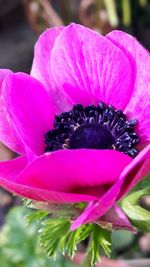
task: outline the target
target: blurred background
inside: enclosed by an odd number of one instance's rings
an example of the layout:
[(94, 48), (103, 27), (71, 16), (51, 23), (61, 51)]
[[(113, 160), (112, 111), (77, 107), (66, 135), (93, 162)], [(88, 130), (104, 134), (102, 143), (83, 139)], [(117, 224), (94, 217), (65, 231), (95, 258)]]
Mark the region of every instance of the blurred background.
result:
[[(80, 23), (104, 35), (114, 29), (121, 29), (135, 36), (146, 48), (150, 50), (150, 0), (0, 0), (0, 68), (9, 68), (15, 72), (20, 71), (29, 73), (32, 62), (34, 45), (38, 37), (46, 28), (55, 26), (66, 25), (72, 22)], [(37, 234), (38, 226), (33, 224), (30, 228), (26, 228), (27, 223), (24, 216), (31, 212), (21, 207), (21, 199), (13, 196), (0, 187), (0, 267), (59, 267), (73, 267), (75, 265), (59, 255), (58, 260), (54, 262), (49, 259), (37, 243)], [(125, 260), (126, 266), (145, 267), (150, 265), (150, 234), (139, 233), (135, 236), (123, 231), (118, 231), (113, 234), (113, 249), (112, 258)], [(0, 161), (13, 158), (13, 153), (0, 143)], [(150, 198), (146, 197), (143, 201), (144, 207), (150, 210)], [(120, 263), (111, 261), (106, 263), (108, 267), (115, 266), (125, 266)], [(103, 262), (101, 267), (107, 266)], [(141, 258), (141, 261), (136, 259)]]

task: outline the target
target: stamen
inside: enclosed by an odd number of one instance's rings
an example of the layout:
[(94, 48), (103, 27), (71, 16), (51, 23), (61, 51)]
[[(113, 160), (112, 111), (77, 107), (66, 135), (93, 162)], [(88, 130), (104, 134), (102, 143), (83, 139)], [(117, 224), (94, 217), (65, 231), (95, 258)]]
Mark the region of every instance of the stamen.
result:
[(91, 105), (84, 107), (83, 105), (79, 104), (73, 106), (73, 109), (68, 112), (62, 112), (59, 116), (55, 116), (54, 128), (45, 134), (45, 141), (46, 147), (45, 151), (53, 151), (61, 149), (75, 149), (79, 148), (102, 149), (114, 149), (129, 155), (134, 158), (138, 153), (138, 151), (135, 147), (140, 141), (137, 135), (134, 131), (134, 128), (137, 123), (136, 119), (128, 121), (125, 115), (121, 110), (114, 109), (114, 107), (110, 105), (106, 106), (103, 102), (100, 102), (98, 106)]

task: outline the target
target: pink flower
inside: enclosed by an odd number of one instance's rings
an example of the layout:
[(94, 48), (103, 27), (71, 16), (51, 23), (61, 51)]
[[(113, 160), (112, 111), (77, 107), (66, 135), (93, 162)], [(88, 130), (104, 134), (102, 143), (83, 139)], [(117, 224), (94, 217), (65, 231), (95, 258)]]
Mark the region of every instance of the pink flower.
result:
[[(1, 141), (21, 156), (9, 161), (0, 163), (0, 185), (12, 192), (31, 199), (39, 201), (63, 203), (88, 202), (87, 208), (72, 225), (73, 230), (82, 224), (96, 220), (102, 216), (103, 220), (108, 220), (107, 211), (116, 207), (115, 203), (129, 191), (133, 186), (147, 175), (150, 170), (150, 102), (149, 94), (150, 90), (150, 79), (149, 75), (150, 63), (150, 57), (148, 52), (132, 37), (124, 32), (114, 31), (104, 37), (82, 26), (73, 24), (66, 27), (60, 27), (48, 30), (43, 33), (36, 44), (31, 76), (23, 73), (13, 73), (8, 70), (1, 70), (0, 74), (1, 102), (0, 131)], [(117, 208), (114, 215), (121, 216)], [(124, 222), (120, 222), (128, 224), (125, 217)]]

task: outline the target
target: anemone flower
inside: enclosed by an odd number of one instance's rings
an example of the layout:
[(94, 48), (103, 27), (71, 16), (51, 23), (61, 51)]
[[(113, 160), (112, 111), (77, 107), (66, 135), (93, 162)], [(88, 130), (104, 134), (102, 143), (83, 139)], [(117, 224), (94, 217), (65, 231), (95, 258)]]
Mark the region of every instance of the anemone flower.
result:
[[(97, 33), (80, 25), (72, 24), (66, 27), (58, 27), (45, 31), (40, 37), (35, 46), (35, 53), (32, 67), (31, 75), (20, 73), (13, 73), (8, 70), (0, 70), (1, 101), (0, 132), (1, 141), (11, 149), (20, 155), (12, 160), (0, 163), (0, 185), (8, 190), (24, 197), (38, 201), (60, 203), (58, 204), (68, 203), (87, 202), (87, 207), (83, 212), (73, 223), (72, 230), (85, 223), (94, 221), (100, 218), (107, 219), (112, 218), (112, 210), (115, 209), (115, 221), (120, 222), (120, 211), (115, 203), (125, 195), (133, 186), (147, 175), (150, 170), (150, 79), (149, 75), (150, 65), (150, 55), (132, 36), (120, 31), (113, 31), (104, 37)], [(121, 215), (121, 224), (129, 224), (126, 218)]]

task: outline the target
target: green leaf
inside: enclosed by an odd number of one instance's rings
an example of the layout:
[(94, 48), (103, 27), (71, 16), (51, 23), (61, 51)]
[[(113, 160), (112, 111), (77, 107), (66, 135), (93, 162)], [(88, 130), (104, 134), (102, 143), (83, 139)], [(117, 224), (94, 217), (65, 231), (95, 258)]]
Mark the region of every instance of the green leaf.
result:
[(60, 245), (60, 249), (63, 254), (67, 253), (69, 256), (73, 258), (77, 250), (77, 245), (81, 242), (83, 241), (91, 234), (92, 230), (92, 225), (88, 224), (84, 225), (83, 225), (76, 230), (72, 232), (68, 231), (62, 240), (61, 239)]
[(68, 241), (66, 245), (66, 250), (67, 254), (73, 258), (77, 250), (77, 246), (80, 242), (85, 240), (91, 233), (92, 229), (92, 226), (88, 224), (84, 225), (83, 225), (76, 230), (70, 233), (69, 238), (68, 236)]
[(142, 189), (144, 189), (150, 187), (150, 174), (147, 176), (141, 181), (130, 191), (128, 195), (132, 194), (130, 193), (136, 192)]
[(98, 225), (96, 224), (92, 224), (92, 231), (91, 240), (89, 248), (88, 253), (91, 253), (91, 264), (94, 265), (100, 260), (100, 254), (102, 249), (103, 249), (105, 253), (109, 258), (111, 251), (111, 232), (107, 230), (102, 228)]
[[(56, 256), (56, 254), (57, 248), (61, 248), (61, 250), (64, 254), (65, 249), (62, 244), (66, 245), (65, 244), (65, 242), (62, 242), (62, 241), (67, 234), (69, 234), (69, 230), (71, 225), (70, 221), (68, 219), (60, 218), (54, 219), (56, 218), (49, 218), (42, 223), (42, 227), (39, 232), (40, 232), (39, 241), (40, 243), (44, 248), (47, 252), (49, 256), (55, 258)], [(61, 247), (60, 245), (61, 243)]]
[(141, 187), (141, 189), (143, 189), (149, 187), (150, 187), (150, 174), (146, 177), (144, 177), (146, 178), (139, 183)]
[[(61, 207), (47, 203), (44, 207), (44, 210), (39, 209), (37, 210), (32, 210), (30, 214), (27, 217), (28, 223), (36, 223), (39, 228), (39, 242), (40, 244), (51, 258), (56, 258), (57, 251), (60, 251), (63, 255), (67, 254), (72, 257), (74, 256), (77, 250), (78, 244), (92, 235), (92, 239), (90, 248), (91, 249), (87, 251), (92, 255), (92, 264), (94, 264), (99, 260), (100, 256), (100, 251), (103, 249), (106, 254), (110, 255), (111, 250), (110, 249), (110, 232), (106, 230), (95, 224), (88, 224), (80, 226), (78, 229), (72, 232), (70, 231), (71, 221), (70, 216), (71, 206), (65, 206), (68, 212), (65, 211), (65, 216), (62, 217), (62, 207)], [(74, 212), (77, 212), (85, 206), (85, 203), (79, 203), (82, 205), (74, 205)], [(43, 203), (32, 202), (32, 206), (38, 208), (43, 208)], [(52, 218), (50, 214), (52, 207), (54, 211), (56, 211)], [(59, 211), (60, 211), (61, 216), (58, 217)]]
[(31, 212), (31, 213), (27, 215), (27, 220), (29, 224), (33, 223), (34, 222), (38, 222), (39, 223), (40, 222), (48, 216), (48, 212), (40, 210), (36, 210), (38, 211)]
[(132, 224), (140, 230), (141, 230), (145, 232), (150, 232), (150, 212), (146, 210), (138, 205), (134, 205), (128, 201), (127, 200), (122, 203), (122, 208), (132, 222)]
[(87, 224), (82, 226), (83, 228), (80, 234), (78, 242), (80, 242), (84, 240), (89, 237), (92, 231), (93, 231), (93, 227), (92, 224)]
[(73, 257), (74, 256), (76, 251), (77, 251), (77, 244), (79, 243), (79, 239), (80, 233), (82, 228), (81, 227), (76, 230), (70, 233), (70, 235), (68, 241), (66, 245), (66, 249), (69, 256)]
[(146, 179), (136, 186), (136, 190), (138, 189), (142, 189), (141, 190), (135, 191), (135, 189), (120, 202), (120, 205), (121, 207), (127, 215), (132, 222), (132, 224), (140, 230), (147, 232), (150, 232), (150, 212), (139, 205), (140, 200), (142, 196), (150, 194), (150, 187), (146, 187), (148, 184), (149, 186), (150, 178), (150, 177), (147, 177)]
[(108, 257), (111, 251), (110, 247), (111, 245), (111, 240), (110, 235), (112, 234), (108, 231), (95, 224), (91, 224), (83, 225), (76, 230), (70, 233), (70, 228), (71, 224), (70, 219), (62, 218), (54, 218), (50, 217), (52, 218), (47, 218), (42, 221), (40, 230), (39, 241), (41, 245), (46, 251), (50, 257), (55, 258), (58, 250), (63, 254), (67, 254), (72, 257), (74, 256), (77, 250), (78, 244), (87, 238), (91, 236), (90, 249), (86, 252), (92, 254), (92, 266), (99, 260), (102, 248)]

